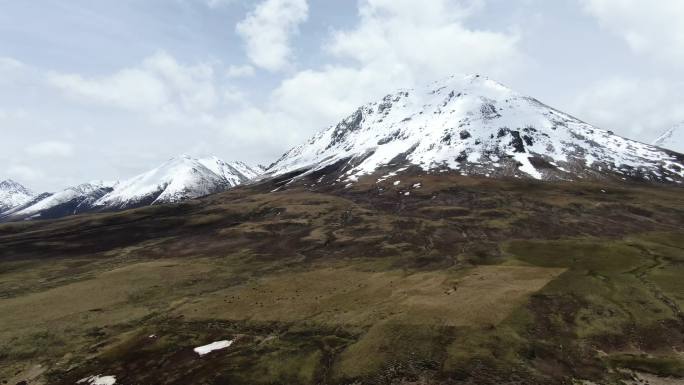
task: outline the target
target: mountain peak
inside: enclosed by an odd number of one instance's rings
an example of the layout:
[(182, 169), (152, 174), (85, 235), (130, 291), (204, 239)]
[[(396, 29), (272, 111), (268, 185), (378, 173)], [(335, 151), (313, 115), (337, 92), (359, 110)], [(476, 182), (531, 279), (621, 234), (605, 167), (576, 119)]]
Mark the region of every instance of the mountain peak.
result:
[(112, 190), (115, 183), (95, 181), (68, 187), (53, 194), (44, 194), (38, 199), (33, 200), (8, 212), (8, 215), (15, 218), (39, 218), (44, 219), (61, 217), (67, 215), (77, 214), (89, 210), (94, 202)]
[[(54, 218), (91, 211), (114, 210), (136, 207), (152, 204), (172, 203), (220, 192), (248, 181), (262, 172), (241, 162), (227, 163), (215, 156), (198, 159), (187, 154), (182, 154), (167, 160), (157, 167), (127, 180), (112, 182), (99, 180), (68, 187), (53, 194), (46, 193), (36, 197), (30, 196), (7, 207), (0, 211), (0, 217), (11, 220), (30, 218)], [(0, 186), (22, 186), (10, 181), (5, 181)]]
[(246, 182), (255, 176), (249, 167), (239, 162), (228, 163), (215, 156), (203, 158), (196, 158), (186, 154), (182, 154), (166, 161), (158, 167), (117, 184), (112, 191), (98, 200), (94, 205), (109, 208), (122, 208), (139, 206), (149, 204), (171, 203), (219, 192)]
[(0, 181), (0, 190), (15, 190), (19, 191), (30, 192), (28, 189), (19, 183), (11, 179), (5, 179), (7, 180)]
[(414, 167), (426, 172), (450, 172), (491, 177), (511, 177), (553, 180), (573, 180), (585, 178), (612, 178), (672, 182), (684, 180), (684, 161), (655, 147), (626, 139), (590, 125), (481, 75), (455, 76), (415, 89), (403, 89), (361, 107), (341, 122), (316, 134), (307, 142), (290, 150), (267, 170), (267, 175), (279, 175), (297, 171), (307, 173), (338, 167), (336, 181), (353, 182), (361, 176), (381, 172), (389, 175)]
[(34, 195), (30, 190), (19, 183), (11, 179), (7, 179), (0, 182), (0, 214), (20, 205), (24, 204), (32, 199)]

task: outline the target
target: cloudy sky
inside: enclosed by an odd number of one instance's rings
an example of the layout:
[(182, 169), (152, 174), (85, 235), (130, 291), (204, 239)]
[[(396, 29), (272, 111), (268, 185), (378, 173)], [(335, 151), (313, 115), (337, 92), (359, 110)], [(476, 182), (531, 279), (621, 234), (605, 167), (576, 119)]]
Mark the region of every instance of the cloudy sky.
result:
[(36, 190), (52, 190), (90, 180), (127, 178), (182, 152), (198, 156), (213, 154), (225, 159), (269, 164), (290, 147), (352, 112), (357, 106), (399, 88), (421, 84), (453, 74), (480, 73), (596, 125), (634, 139), (650, 142), (659, 132), (684, 118), (684, 0), (133, 0), (0, 0), (0, 179), (13, 178)]

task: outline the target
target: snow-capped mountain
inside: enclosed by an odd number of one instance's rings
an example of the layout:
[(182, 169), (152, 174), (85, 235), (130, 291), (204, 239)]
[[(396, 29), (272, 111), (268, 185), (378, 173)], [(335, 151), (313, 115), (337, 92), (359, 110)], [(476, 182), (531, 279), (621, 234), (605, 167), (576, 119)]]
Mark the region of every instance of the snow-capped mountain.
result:
[(31, 191), (22, 185), (10, 179), (0, 182), (0, 214), (1, 214), (15, 207), (20, 206), (32, 200), (34, 195)]
[[(184, 155), (169, 160), (160, 166), (151, 170), (119, 183), (112, 191), (96, 201), (93, 207), (105, 210), (114, 209), (122, 209), (153, 204), (173, 203), (223, 191), (247, 181), (252, 178), (251, 168), (235, 163), (227, 163), (215, 157), (199, 159)], [(243, 167), (247, 170), (248, 174), (242, 172)]]
[(183, 155), (169, 160), (158, 167), (122, 182), (92, 182), (70, 187), (56, 193), (45, 193), (36, 197), (16, 182), (8, 181), (0, 183), (0, 202), (10, 202), (10, 198), (4, 199), (5, 195), (11, 198), (12, 205), (0, 212), (0, 221), (8, 221), (26, 219), (42, 219), (55, 218), (87, 212), (118, 210), (154, 204), (173, 203), (222, 191), (247, 182), (260, 174), (264, 170), (251, 167), (241, 162), (227, 163), (216, 157), (196, 159), (187, 155)]
[(653, 145), (671, 150), (680, 153), (684, 153), (684, 122), (676, 125), (662, 133), (653, 143)]
[(230, 188), (246, 182), (261, 174), (264, 171), (257, 168), (254, 168), (242, 162), (237, 161), (228, 163), (214, 156), (210, 157), (197, 159), (200, 163), (216, 174), (225, 178), (229, 182)]
[(364, 105), (340, 123), (318, 133), (305, 143), (292, 149), (266, 170), (265, 177), (289, 173), (307, 175), (334, 172), (336, 180), (350, 183), (363, 175), (378, 173), (393, 175), (413, 167), (432, 172), (449, 171), (472, 175), (522, 177), (550, 180), (574, 180), (582, 178), (619, 178), (681, 183), (684, 178), (684, 156), (615, 135), (611, 132), (597, 128), (543, 104), (536, 99), (522, 95), (486, 77), (474, 76), (452, 77), (441, 83), (434, 83), (423, 89), (406, 89), (386, 96), (380, 101)]
[(92, 210), (94, 203), (103, 196), (112, 191), (117, 182), (107, 182), (98, 181), (69, 187), (63, 190), (53, 194), (46, 194), (42, 195), (41, 199), (36, 199), (29, 203), (15, 208), (6, 212), (5, 215), (14, 219), (37, 218), (42, 219), (55, 218), (82, 213)]

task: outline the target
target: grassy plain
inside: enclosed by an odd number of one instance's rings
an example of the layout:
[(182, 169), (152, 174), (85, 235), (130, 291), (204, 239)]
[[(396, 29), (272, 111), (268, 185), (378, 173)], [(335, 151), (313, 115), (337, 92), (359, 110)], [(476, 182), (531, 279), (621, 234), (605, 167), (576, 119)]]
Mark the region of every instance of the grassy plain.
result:
[[(372, 176), (347, 189), (304, 180), (273, 193), (274, 184), (247, 186), (180, 205), (151, 207), (123, 212), (86, 215), (53, 221), (0, 224), (0, 381), (10, 384), (72, 384), (93, 374), (115, 375), (120, 384), (519, 384), (628, 383), (634, 375), (682, 378), (684, 339), (684, 195), (681, 188), (622, 184), (574, 183), (543, 183), (415, 174), (395, 185), (392, 180), (379, 183)], [(232, 347), (199, 357), (192, 348), (222, 339), (234, 340)]]

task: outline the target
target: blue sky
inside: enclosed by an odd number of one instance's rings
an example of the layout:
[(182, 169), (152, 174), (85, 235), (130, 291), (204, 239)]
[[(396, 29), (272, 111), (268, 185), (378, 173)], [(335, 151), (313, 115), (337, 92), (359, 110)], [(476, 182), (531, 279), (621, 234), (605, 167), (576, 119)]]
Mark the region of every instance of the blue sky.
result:
[(69, 0), (0, 0), (0, 137), (3, 143), (0, 155), (0, 179), (13, 178), (36, 190), (52, 190), (95, 179), (127, 178), (180, 153), (267, 164), (311, 134), (349, 114), (357, 106), (399, 88), (415, 86), (453, 74), (480, 72), (582, 119), (628, 137), (649, 142), (663, 129), (684, 120), (684, 76), (684, 2), (677, 0), (650, 2), (639, 0), (311, 0)]

